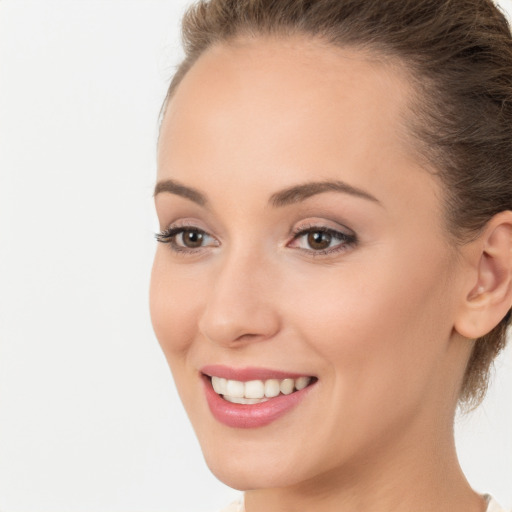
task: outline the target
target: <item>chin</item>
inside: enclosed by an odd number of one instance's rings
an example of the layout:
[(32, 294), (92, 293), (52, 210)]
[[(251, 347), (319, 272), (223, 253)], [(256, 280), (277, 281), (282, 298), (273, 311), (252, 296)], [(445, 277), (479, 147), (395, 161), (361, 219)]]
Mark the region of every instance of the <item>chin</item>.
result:
[(271, 435), (266, 439), (260, 438), (261, 432), (252, 439), (241, 440), (235, 433), (234, 438), (227, 439), (221, 435), (199, 438), (205, 460), (207, 465), (216, 478), (228, 486), (241, 491), (260, 489), (291, 487), (313, 478), (318, 465), (312, 461), (308, 461), (303, 452), (296, 446), (287, 445), (286, 439), (280, 439), (276, 435)]
[(253, 461), (252, 459), (239, 457), (229, 456), (221, 458), (205, 456), (206, 463), (214, 476), (226, 485), (232, 488), (242, 491), (257, 489), (267, 489), (281, 487), (287, 487), (299, 483), (300, 479), (296, 472), (284, 471), (273, 462), (269, 463), (262, 460)]

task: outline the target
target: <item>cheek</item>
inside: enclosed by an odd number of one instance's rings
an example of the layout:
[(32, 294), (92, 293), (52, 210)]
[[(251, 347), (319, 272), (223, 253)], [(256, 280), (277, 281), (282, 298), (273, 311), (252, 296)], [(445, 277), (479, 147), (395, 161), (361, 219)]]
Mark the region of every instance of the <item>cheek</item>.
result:
[(295, 290), (291, 293), (295, 297), (291, 311), (295, 311), (295, 322), (301, 326), (302, 336), (326, 363), (339, 383), (338, 389), (341, 393), (345, 383), (347, 389), (371, 389), (374, 395), (400, 391), (406, 381), (410, 384), (409, 391), (419, 390), (427, 383), (443, 355), (452, 330), (449, 295), (447, 291), (448, 265), (442, 255), (419, 268), (411, 254), (407, 258), (403, 249), (401, 255), (390, 251), (370, 260), (361, 259), (357, 264), (347, 265), (346, 270), (342, 266), (325, 279), (313, 278), (309, 281), (302, 280), (302, 288), (311, 291), (305, 294)]
[(170, 264), (164, 247), (159, 246), (156, 253), (151, 276), (150, 293), (150, 313), (154, 331), (170, 369), (179, 394), (189, 416), (193, 418), (198, 409), (197, 400), (200, 393), (197, 387), (200, 384), (187, 362), (197, 330), (198, 290), (197, 279), (194, 281), (192, 276), (188, 277), (185, 273)]
[(150, 313), (154, 331), (159, 342), (170, 365), (174, 357), (184, 356), (192, 342), (197, 322), (197, 284), (191, 279), (186, 279), (169, 263), (165, 253), (165, 247), (159, 247), (156, 253), (151, 275), (150, 294)]

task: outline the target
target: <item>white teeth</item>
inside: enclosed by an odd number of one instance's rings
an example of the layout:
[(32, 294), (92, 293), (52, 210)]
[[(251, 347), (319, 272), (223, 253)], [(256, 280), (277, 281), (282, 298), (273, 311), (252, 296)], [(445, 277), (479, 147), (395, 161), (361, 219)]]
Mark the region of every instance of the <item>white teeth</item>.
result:
[(276, 379), (270, 379), (265, 382), (264, 391), (265, 396), (269, 398), (275, 397), (279, 395), (280, 391), (280, 384), (278, 380)]
[(292, 393), (294, 389), (295, 385), (295, 383), (294, 379), (284, 379), (280, 384), (280, 389), (281, 393), (287, 395)]
[(300, 377), (296, 379), (288, 378), (281, 380), (276, 379), (260, 380), (254, 380), (245, 382), (233, 380), (212, 376), (211, 379), (213, 389), (217, 394), (221, 395), (227, 400), (234, 403), (249, 404), (259, 403), (277, 396), (281, 393), (285, 395), (291, 394), (294, 390), (298, 391), (308, 386), (311, 381), (311, 377)]
[(245, 383), (245, 392), (244, 394), (245, 398), (254, 399), (259, 399), (265, 397), (265, 384), (260, 380), (252, 380), (254, 381), (249, 381)]
[(226, 395), (237, 398), (242, 398), (244, 397), (245, 387), (243, 382), (239, 381), (231, 380), (227, 380), (226, 389)]
[(226, 392), (226, 383), (227, 383), (226, 379), (218, 377), (212, 377), (211, 382), (212, 380), (212, 385), (216, 393), (221, 394), (225, 394)]
[(296, 389), (299, 390), (304, 389), (309, 384), (311, 379), (308, 377), (301, 377), (297, 379), (296, 378), (295, 385)]
[(227, 396), (224, 396), (224, 399), (232, 403), (243, 404), (250, 405), (260, 403), (267, 401), (267, 399), (244, 398), (239, 398)]

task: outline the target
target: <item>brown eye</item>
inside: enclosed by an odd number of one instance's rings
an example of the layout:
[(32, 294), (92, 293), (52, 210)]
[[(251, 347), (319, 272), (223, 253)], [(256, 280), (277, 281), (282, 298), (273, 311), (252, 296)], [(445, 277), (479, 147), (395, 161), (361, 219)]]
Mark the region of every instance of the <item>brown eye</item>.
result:
[(206, 232), (194, 227), (171, 227), (156, 235), (157, 242), (168, 244), (173, 251), (178, 252), (195, 252), (195, 250), (211, 247), (217, 247), (219, 244), (217, 240)]
[(307, 242), (310, 248), (316, 250), (324, 250), (329, 248), (333, 238), (331, 234), (326, 232), (318, 231), (313, 231), (307, 234)]
[(181, 238), (181, 244), (178, 241), (178, 245), (183, 245), (184, 247), (191, 248), (198, 248), (202, 246), (204, 239), (204, 234), (201, 232), (193, 230), (183, 230), (181, 234), (177, 236), (178, 239)]
[(295, 232), (293, 239), (286, 246), (302, 250), (304, 252), (308, 253), (312, 256), (323, 255), (327, 256), (339, 253), (354, 247), (358, 241), (355, 233), (348, 233), (321, 226), (306, 227)]

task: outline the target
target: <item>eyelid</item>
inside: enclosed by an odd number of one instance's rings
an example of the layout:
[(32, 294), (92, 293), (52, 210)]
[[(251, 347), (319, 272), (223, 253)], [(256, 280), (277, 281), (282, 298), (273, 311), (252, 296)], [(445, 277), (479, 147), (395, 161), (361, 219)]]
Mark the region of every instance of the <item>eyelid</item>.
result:
[(344, 225), (336, 223), (336, 226), (333, 226), (331, 222), (322, 221), (321, 219), (317, 221), (308, 221), (302, 224), (295, 225), (292, 230), (292, 237), (305, 232), (310, 232), (316, 230), (325, 232), (338, 233), (343, 236), (348, 237), (356, 237), (356, 233), (351, 229)]
[(193, 217), (181, 217), (166, 223), (165, 227), (161, 228), (161, 232), (176, 228), (187, 229), (195, 229), (201, 231), (208, 232), (208, 228), (205, 227), (201, 221)]
[(170, 221), (165, 227), (161, 228), (160, 233), (157, 233), (157, 236), (172, 232), (172, 231), (179, 232), (179, 230), (185, 231), (187, 230), (201, 232), (213, 237), (213, 236), (208, 228), (204, 227), (203, 223), (196, 219), (192, 218), (179, 218), (178, 220)]

